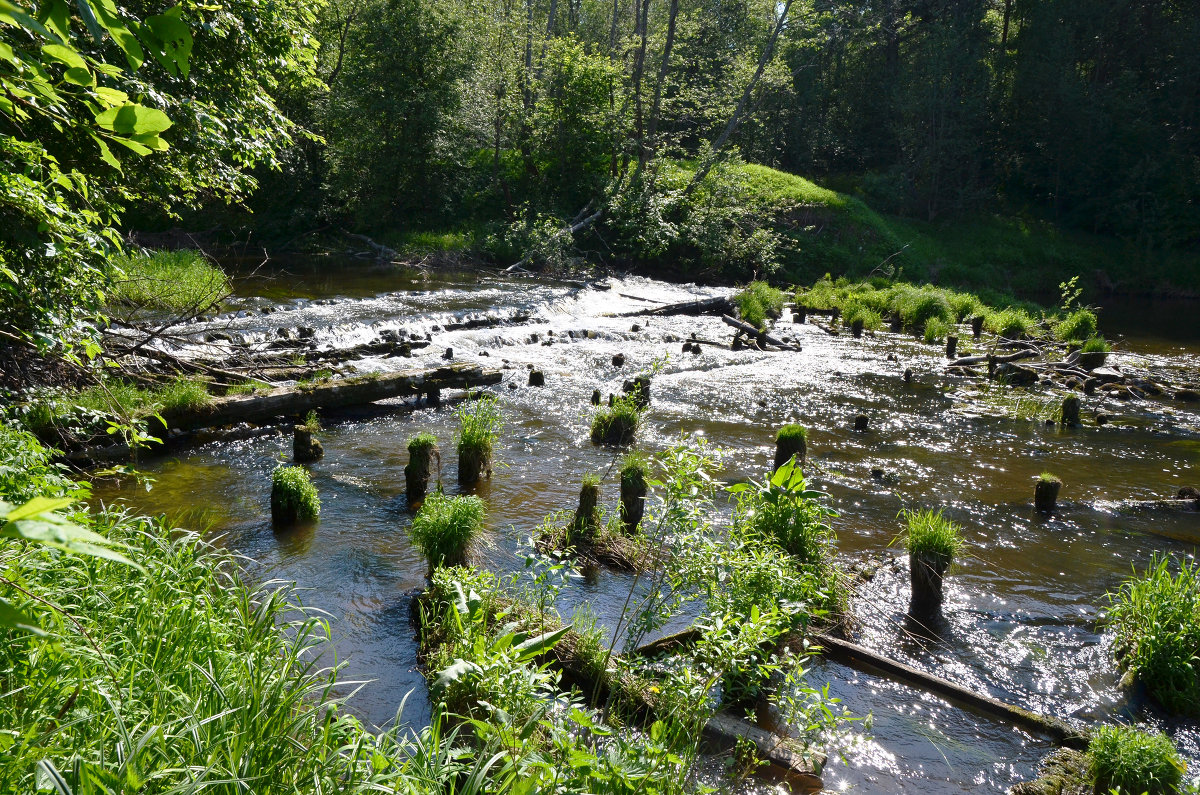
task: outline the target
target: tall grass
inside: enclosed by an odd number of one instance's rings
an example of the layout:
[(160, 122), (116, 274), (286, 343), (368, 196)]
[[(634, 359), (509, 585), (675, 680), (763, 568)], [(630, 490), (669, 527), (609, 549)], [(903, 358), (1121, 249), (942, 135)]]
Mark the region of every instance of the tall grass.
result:
[(632, 444), (641, 420), (642, 412), (634, 395), (629, 395), (614, 400), (611, 406), (598, 410), (591, 421), (590, 438), (594, 444), (623, 445)]
[(1054, 333), (1057, 338), (1064, 341), (1083, 341), (1095, 336), (1098, 328), (1098, 323), (1096, 315), (1092, 310), (1084, 308), (1072, 312), (1054, 325)]
[(985, 315), (985, 327), (999, 336), (1010, 339), (1018, 339), (1030, 335), (1036, 324), (1032, 317), (1022, 309), (1016, 308), (1009, 308), (1002, 311), (990, 312)]
[(1145, 684), (1152, 695), (1171, 711), (1200, 715), (1200, 681), (1195, 665), (1200, 653), (1200, 575), (1195, 562), (1180, 561), (1177, 574), (1172, 572), (1173, 560), (1168, 557), (1156, 557), (1144, 572), (1125, 581), (1117, 592), (1109, 595), (1110, 607), (1108, 621), (1116, 636), (1115, 649), (1122, 666)]
[(430, 572), (441, 566), (458, 566), (464, 564), (472, 547), (477, 544), (483, 532), (486, 513), (483, 501), (475, 496), (448, 497), (443, 492), (435, 492), (426, 498), (413, 520), (410, 530), (410, 536), (429, 564)]
[(777, 319), (781, 315), (784, 303), (784, 295), (781, 291), (762, 281), (754, 281), (749, 284), (744, 291), (735, 296), (734, 300), (738, 308), (741, 319), (759, 329), (764, 329), (768, 319)]
[(171, 251), (144, 251), (121, 256), (115, 259), (110, 302), (140, 309), (158, 310), (188, 315), (200, 314), (210, 309), (229, 295), (231, 291), (230, 281), (222, 270), (198, 251), (190, 250)]
[(942, 511), (922, 510), (905, 510), (902, 515), (906, 523), (904, 537), (906, 550), (913, 555), (928, 555), (950, 562), (963, 546), (961, 527), (943, 516)]
[(282, 522), (311, 521), (317, 519), (320, 512), (320, 501), (318, 493), (307, 470), (299, 466), (284, 466), (276, 469), (272, 475), (271, 509), (274, 517)]
[(58, 430), (103, 431), (108, 418), (136, 421), (160, 412), (192, 411), (209, 404), (212, 398), (203, 382), (184, 376), (179, 376), (163, 384), (148, 388), (109, 378), (81, 390), (57, 390), (40, 393), (16, 415), (19, 421), (29, 430), (42, 435)]
[(1092, 735), (1088, 749), (1089, 774), (1093, 780), (1097, 792), (1118, 792), (1130, 795), (1172, 795), (1178, 791), (1186, 766), (1171, 740), (1160, 732), (1147, 733), (1131, 727), (1119, 726), (1100, 726)]
[(496, 396), (485, 395), (459, 408), (457, 415), (460, 421), (460, 429), (458, 437), (458, 450), (461, 456), (466, 449), (490, 461), (494, 451), (494, 446), (503, 425), (503, 418)]

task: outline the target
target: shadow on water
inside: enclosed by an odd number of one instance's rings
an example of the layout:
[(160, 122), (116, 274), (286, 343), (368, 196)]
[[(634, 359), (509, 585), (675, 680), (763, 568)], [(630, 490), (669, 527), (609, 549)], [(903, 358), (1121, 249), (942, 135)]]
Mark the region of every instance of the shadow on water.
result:
[[(846, 559), (883, 556), (885, 563), (853, 599), (864, 645), (1012, 703), (1071, 720), (1096, 721), (1134, 713), (1170, 730), (1194, 766), (1200, 761), (1200, 732), (1194, 724), (1165, 722), (1120, 685), (1107, 638), (1098, 627), (1107, 594), (1157, 553), (1193, 554), (1200, 532), (1196, 514), (1132, 514), (1118, 509), (1119, 499), (1164, 497), (1200, 480), (1200, 421), (1189, 408), (1152, 401), (1103, 403), (1114, 423), (1066, 431), (991, 415), (963, 381), (945, 376), (941, 349), (886, 332), (858, 340), (783, 320), (775, 331), (802, 344), (803, 353), (736, 352), (705, 345), (700, 355), (680, 354), (680, 342), (693, 332), (703, 339), (728, 340), (728, 330), (716, 317), (618, 318), (611, 314), (649, 306), (622, 294), (671, 303), (714, 292), (638, 278), (613, 279), (608, 291), (466, 271), (441, 273), (326, 262), (274, 264), (243, 280), (233, 313), (194, 327), (195, 337), (218, 325), (254, 342), (272, 338), (280, 328), (312, 327), (318, 348), (370, 341), (386, 328), (433, 336), (433, 344), (411, 359), (368, 359), (354, 363), (362, 371), (438, 365), (447, 346), (457, 358), (503, 369), (500, 395), (506, 422), (497, 454), (502, 466), (476, 491), (488, 504), (492, 544), (483, 563), (503, 573), (522, 569), (522, 542), (549, 512), (574, 506), (583, 474), (604, 473), (603, 503), (616, 506), (615, 451), (594, 447), (588, 439), (592, 390), (618, 394), (623, 380), (660, 362), (640, 447), (661, 450), (686, 433), (701, 433), (726, 450), (724, 480), (761, 476), (771, 462), (773, 430), (792, 420), (809, 427), (810, 473), (837, 505), (839, 548)], [(323, 502), (320, 521), (309, 527), (275, 530), (268, 515), (270, 472), (291, 454), (287, 435), (212, 444), (148, 463), (154, 486), (97, 484), (97, 498), (177, 517), (202, 508), (223, 544), (251, 559), (252, 578), (296, 581), (306, 604), (329, 613), (336, 645), (327, 662), (344, 662), (347, 680), (371, 680), (350, 704), (371, 724), (387, 724), (408, 692), (405, 722), (426, 721), (429, 705), (417, 663), (407, 593), (423, 585), (425, 565), (409, 541), (403, 474), (407, 439), (419, 431), (434, 432), (442, 451), (441, 480), (447, 492), (457, 493), (454, 405), (434, 409), (399, 400), (324, 417), (325, 458), (310, 467)], [(815, 666), (810, 681), (825, 682), (855, 713), (875, 715), (870, 737), (844, 748), (851, 766), (830, 762), (827, 786), (862, 791), (997, 792), (1030, 775), (1048, 748), (1046, 742), (890, 681), (828, 662)], [(948, 578), (943, 620), (926, 629), (907, 624), (908, 572), (894, 541), (902, 507), (942, 507), (966, 529), (967, 552)], [(570, 583), (558, 606), (564, 615), (585, 604), (611, 628), (630, 586), (630, 577), (606, 572)], [(1142, 340), (1126, 328), (1129, 356), (1195, 373), (1200, 365), (1197, 341)], [(1058, 514), (1047, 521), (1032, 511), (1033, 482), (1047, 468), (1066, 481)], [(443, 326), (467, 313), (529, 312), (528, 324), (445, 332)], [(526, 386), (529, 365), (546, 373), (546, 388)], [(869, 415), (870, 431), (854, 432), (853, 417)], [(915, 383), (904, 386), (904, 368), (912, 368)]]

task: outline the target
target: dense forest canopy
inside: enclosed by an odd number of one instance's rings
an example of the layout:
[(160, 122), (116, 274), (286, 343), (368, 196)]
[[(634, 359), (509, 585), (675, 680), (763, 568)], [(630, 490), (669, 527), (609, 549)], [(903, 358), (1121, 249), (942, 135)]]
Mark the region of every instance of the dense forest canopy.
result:
[[(755, 204), (755, 173), (732, 166), (744, 160), (820, 179), (888, 215), (939, 224), (995, 211), (1118, 238), (1141, 252), (1186, 252), (1200, 242), (1198, 109), (1200, 17), (1195, 3), (994, 0), (843, 2), (736, 0), (345, 0), (174, 6), (57, 0), (26, 9), (5, 0), (0, 18), (3, 148), (0, 249), (6, 277), (5, 323), (32, 329), (64, 304), (87, 303), (119, 238), (110, 230), (182, 224), (196, 228), (216, 218), (282, 241), (321, 227), (366, 230), (470, 229), (480, 250), (500, 261), (682, 262), (744, 275), (779, 266), (780, 229), (797, 223), (797, 206)], [(123, 104), (139, 108), (137, 129), (105, 127), (104, 113)]]

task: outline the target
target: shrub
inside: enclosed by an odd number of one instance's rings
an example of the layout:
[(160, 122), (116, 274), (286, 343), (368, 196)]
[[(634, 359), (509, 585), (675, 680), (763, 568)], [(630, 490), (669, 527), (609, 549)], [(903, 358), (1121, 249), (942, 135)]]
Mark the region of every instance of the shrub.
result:
[(611, 406), (600, 409), (592, 419), (590, 436), (593, 444), (626, 445), (633, 442), (641, 420), (641, 411), (634, 397), (631, 395), (615, 399)]
[(310, 521), (315, 520), (320, 514), (320, 502), (318, 493), (307, 470), (298, 466), (284, 466), (276, 469), (272, 476), (271, 508), (273, 516), (280, 522)]
[(785, 297), (781, 291), (761, 281), (754, 281), (749, 284), (746, 289), (737, 295), (734, 300), (738, 307), (741, 318), (746, 322), (760, 329), (764, 328), (768, 318), (777, 319), (781, 315)]
[(953, 329), (951, 325), (945, 321), (939, 318), (933, 318), (926, 323), (923, 336), (925, 342), (929, 344), (937, 343), (943, 341), (950, 334)]
[(941, 293), (933, 289), (925, 288), (907, 292), (899, 303), (898, 313), (906, 326), (915, 330), (924, 329), (930, 321), (936, 319), (948, 324), (954, 317), (949, 303)]
[(175, 251), (147, 251), (119, 257), (113, 262), (117, 272), (113, 274), (113, 284), (110, 301), (135, 308), (166, 311), (190, 316), (205, 312), (228, 296), (231, 291), (230, 283), (223, 271), (198, 251), (179, 250)]
[(985, 308), (983, 303), (975, 294), (946, 291), (946, 296), (956, 322), (962, 322), (967, 319), (979, 315)]
[(1016, 308), (1010, 308), (1002, 311), (988, 313), (985, 317), (985, 327), (997, 335), (1010, 339), (1018, 339), (1028, 335), (1035, 325), (1035, 321), (1024, 310)]
[(1115, 634), (1115, 650), (1119, 660), (1126, 670), (1145, 683), (1151, 694), (1171, 711), (1197, 714), (1200, 710), (1200, 684), (1194, 662), (1200, 654), (1200, 583), (1196, 564), (1185, 560), (1180, 563), (1178, 574), (1172, 575), (1170, 557), (1156, 557), (1143, 574), (1133, 576), (1123, 584), (1116, 594), (1109, 594), (1110, 607), (1108, 621)]
[(944, 517), (942, 511), (927, 510), (905, 510), (902, 515), (906, 522), (906, 530), (904, 536), (906, 549), (911, 555), (932, 556), (950, 562), (963, 545), (960, 526)]
[(1057, 322), (1054, 327), (1054, 333), (1057, 338), (1064, 341), (1082, 341), (1095, 337), (1098, 325), (1095, 313), (1089, 309), (1080, 309), (1071, 313), (1065, 318)]
[(1169, 795), (1178, 791), (1186, 766), (1170, 739), (1160, 732), (1148, 733), (1126, 726), (1100, 726), (1092, 735), (1088, 749), (1088, 771), (1098, 792), (1118, 791), (1127, 795)]
[(472, 547), (476, 545), (483, 532), (486, 513), (484, 502), (476, 496), (447, 497), (443, 492), (435, 492), (427, 497), (412, 522), (410, 533), (413, 542), (425, 556), (431, 572), (438, 567), (464, 565)]
[(793, 461), (783, 464), (767, 482), (746, 484), (732, 487), (738, 498), (735, 520), (739, 532), (770, 541), (795, 558), (799, 566), (822, 570), (827, 564), (836, 536), (828, 521), (834, 514), (822, 501), (824, 494), (808, 488), (799, 464)]

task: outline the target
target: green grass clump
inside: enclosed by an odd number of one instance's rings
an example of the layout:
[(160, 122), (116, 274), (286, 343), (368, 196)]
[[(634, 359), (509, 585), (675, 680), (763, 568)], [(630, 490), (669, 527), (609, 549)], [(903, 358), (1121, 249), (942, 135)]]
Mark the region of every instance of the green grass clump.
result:
[(198, 251), (188, 250), (171, 251), (144, 251), (118, 257), (114, 261), (110, 302), (135, 308), (165, 311), (191, 316), (205, 312), (227, 297), (231, 291), (231, 284), (223, 271)]
[(981, 314), (985, 306), (979, 297), (970, 293), (946, 290), (944, 291), (956, 322), (961, 322)]
[(927, 509), (923, 510), (905, 510), (902, 515), (907, 523), (904, 537), (906, 550), (913, 555), (930, 556), (940, 558), (948, 562), (961, 550), (963, 543), (960, 526), (946, 518), (940, 510), (936, 512)]
[(27, 430), (43, 436), (59, 433), (93, 433), (105, 430), (109, 419), (132, 422), (142, 421), (156, 413), (194, 410), (209, 404), (212, 398), (203, 382), (182, 375), (164, 384), (150, 388), (145, 388), (123, 381), (107, 379), (78, 391), (57, 390), (40, 393), (18, 413), (18, 419)]
[(990, 331), (1002, 337), (1010, 339), (1018, 339), (1029, 335), (1036, 325), (1032, 317), (1024, 310), (1017, 308), (1009, 308), (1001, 311), (992, 312), (985, 315), (985, 327)]
[(622, 486), (646, 488), (650, 469), (648, 456), (644, 453), (639, 451), (631, 451), (621, 459), (619, 471)]
[(848, 302), (842, 313), (843, 323), (850, 326), (856, 321), (861, 321), (864, 329), (873, 331), (882, 328), (883, 323), (881, 315), (876, 311), (858, 302)]
[(594, 444), (625, 445), (633, 443), (642, 416), (642, 411), (633, 396), (625, 396), (614, 400), (612, 406), (599, 409), (592, 419), (590, 437)]
[(947, 336), (953, 331), (953, 327), (947, 322), (939, 318), (933, 318), (926, 323), (923, 334), (923, 338), (926, 343), (932, 344), (944, 341)]
[(910, 291), (903, 295), (896, 308), (905, 326), (911, 329), (924, 329), (929, 322), (936, 319), (948, 324), (954, 319), (953, 311), (944, 295), (936, 289), (925, 288)]
[(413, 520), (410, 533), (413, 542), (426, 558), (431, 572), (438, 567), (464, 565), (470, 551), (482, 536), (486, 514), (485, 505), (481, 499), (472, 495), (449, 497), (439, 491), (431, 494), (426, 498)]
[(282, 519), (294, 521), (311, 521), (316, 519), (320, 512), (320, 501), (318, 493), (307, 470), (298, 466), (284, 466), (276, 469), (272, 475), (271, 505), (273, 514)]
[(738, 308), (741, 319), (759, 329), (764, 329), (767, 319), (776, 319), (780, 317), (784, 303), (784, 295), (781, 291), (762, 281), (754, 281), (749, 284), (746, 289), (737, 295), (734, 300)]
[(776, 442), (790, 442), (794, 441), (807, 442), (807, 430), (801, 424), (791, 423), (781, 427), (777, 433)]
[(161, 406), (163, 411), (194, 411), (211, 403), (212, 398), (204, 384), (198, 381), (181, 376), (155, 390), (154, 397)]
[(503, 425), (503, 418), (497, 398), (491, 395), (485, 395), (460, 408), (457, 413), (460, 423), (460, 429), (458, 437), (458, 451), (461, 456), (466, 449), (491, 461), (496, 440)]
[(1086, 353), (1108, 353), (1112, 349), (1103, 337), (1092, 337), (1086, 341), (1082, 347), (1081, 352)]
[(1098, 326), (1096, 314), (1092, 310), (1084, 308), (1072, 312), (1054, 325), (1054, 334), (1059, 340), (1068, 341), (1082, 341), (1095, 337)]
[(225, 396), (246, 395), (252, 394), (272, 388), (263, 382), (255, 381), (245, 381), (240, 383), (232, 385), (226, 388), (225, 392)]
[(407, 449), (411, 457), (423, 456), (436, 446), (437, 442), (437, 438), (434, 434), (427, 432), (420, 432), (412, 437), (407, 444)]
[(1116, 594), (1109, 594), (1110, 607), (1108, 621), (1116, 636), (1115, 651), (1122, 666), (1145, 684), (1152, 695), (1171, 711), (1195, 715), (1200, 713), (1200, 680), (1194, 663), (1200, 654), (1200, 582), (1196, 564), (1186, 560), (1180, 561), (1178, 574), (1172, 574), (1172, 560), (1168, 557), (1156, 557), (1145, 572), (1124, 582)]
[(1062, 481), (1055, 475), (1047, 471), (1048, 472), (1042, 472), (1039, 476), (1039, 481), (1046, 483), (1057, 483), (1061, 486)]
[(1093, 780), (1097, 792), (1118, 792), (1130, 795), (1170, 795), (1178, 791), (1186, 766), (1171, 740), (1160, 732), (1149, 733), (1127, 726), (1101, 726), (1092, 733), (1088, 748), (1088, 772)]

